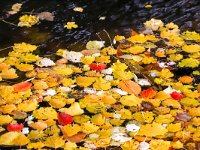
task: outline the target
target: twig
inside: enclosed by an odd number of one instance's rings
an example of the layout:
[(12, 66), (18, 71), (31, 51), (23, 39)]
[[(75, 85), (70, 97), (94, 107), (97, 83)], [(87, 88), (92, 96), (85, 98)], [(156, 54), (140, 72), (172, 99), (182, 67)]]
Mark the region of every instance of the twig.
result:
[(2, 51), (13, 47), (11, 46), (8, 47), (0, 49), (0, 51)]
[(8, 24), (12, 25), (17, 27), (17, 25), (10, 22), (6, 21), (2, 19), (1, 21)]
[(103, 30), (106, 34), (108, 37), (110, 41), (111, 47), (113, 47), (111, 38), (108, 32), (104, 29)]

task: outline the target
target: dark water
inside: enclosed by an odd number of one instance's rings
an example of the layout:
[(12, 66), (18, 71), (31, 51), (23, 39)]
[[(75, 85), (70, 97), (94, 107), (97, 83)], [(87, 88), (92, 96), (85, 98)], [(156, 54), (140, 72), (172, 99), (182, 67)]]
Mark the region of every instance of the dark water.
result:
[[(6, 21), (17, 25), (19, 17), (24, 14), (32, 12), (32, 14), (35, 14), (46, 11), (53, 12), (55, 19), (53, 22), (45, 21), (41, 21), (41, 23), (30, 28), (23, 27), (23, 28), (14, 26), (1, 21), (0, 22), (0, 49), (13, 45), (13, 43), (22, 42), (31, 42), (29, 43), (40, 45), (40, 49), (42, 49), (41, 54), (47, 54), (55, 52), (58, 48), (67, 48), (78, 51), (85, 48), (85, 43), (90, 39), (99, 39), (96, 34), (97, 32), (104, 41), (109, 41), (108, 37), (103, 30), (104, 29), (110, 34), (111, 38), (116, 34), (120, 34), (128, 36), (132, 28), (133, 30), (140, 29), (145, 21), (154, 18), (162, 19), (165, 23), (173, 21), (182, 27), (180, 29), (185, 29), (194, 30), (200, 32), (200, 0), (150, 0), (152, 1), (144, 0), (0, 0), (0, 18)], [(10, 10), (11, 6), (17, 2), (23, 4), (21, 11), (14, 15), (8, 15), (6, 11)], [(79, 29), (70, 30), (64, 29), (64, 25), (69, 21), (74, 21), (79, 25)], [(85, 9), (82, 13), (72, 11), (74, 7), (81, 7)], [(147, 4), (151, 4), (152, 8), (148, 9), (144, 7)], [(103, 16), (107, 17), (104, 21), (98, 19)], [(7, 51), (2, 51), (0, 56), (5, 55)], [(111, 43), (107, 42), (108, 46)]]

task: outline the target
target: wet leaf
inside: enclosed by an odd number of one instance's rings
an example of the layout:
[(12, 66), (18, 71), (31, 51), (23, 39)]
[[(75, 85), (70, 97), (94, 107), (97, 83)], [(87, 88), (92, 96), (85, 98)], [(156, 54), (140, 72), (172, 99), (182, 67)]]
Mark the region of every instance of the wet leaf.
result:
[(54, 17), (56, 17), (52, 14), (54, 13), (46, 12), (42, 12), (38, 14), (37, 17), (41, 20), (54, 21)]

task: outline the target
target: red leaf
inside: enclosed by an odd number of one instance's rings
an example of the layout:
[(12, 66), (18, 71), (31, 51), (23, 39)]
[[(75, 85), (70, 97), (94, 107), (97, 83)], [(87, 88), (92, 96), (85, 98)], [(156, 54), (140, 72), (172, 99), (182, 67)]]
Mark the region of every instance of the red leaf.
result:
[(7, 130), (10, 131), (15, 131), (20, 132), (24, 127), (25, 126), (21, 123), (22, 124), (15, 123), (17, 124), (8, 124), (7, 126)]
[(101, 71), (107, 67), (106, 64), (102, 63), (97, 63), (99, 64), (93, 63), (88, 66), (93, 70), (95, 70), (99, 72), (100, 71)]
[(155, 91), (151, 88), (149, 88), (145, 90), (140, 93), (140, 96), (143, 98), (152, 98), (156, 95), (156, 91)]
[(184, 95), (176, 91), (175, 91), (170, 94), (173, 99), (178, 100), (179, 100), (185, 97)]
[(64, 125), (71, 124), (73, 121), (73, 117), (65, 113), (60, 113), (57, 115), (58, 119), (58, 123), (62, 125)]
[(117, 52), (116, 56), (119, 57), (123, 55), (121, 48), (117, 48)]
[(15, 84), (14, 87), (14, 92), (22, 92), (27, 90), (31, 88), (32, 87), (32, 83), (28, 82), (20, 82), (22, 83)]

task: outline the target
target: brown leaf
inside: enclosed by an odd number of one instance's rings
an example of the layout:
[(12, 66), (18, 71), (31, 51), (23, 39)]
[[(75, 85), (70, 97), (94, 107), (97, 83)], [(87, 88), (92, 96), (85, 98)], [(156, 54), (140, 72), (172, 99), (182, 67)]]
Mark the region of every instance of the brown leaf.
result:
[(87, 134), (80, 132), (75, 135), (70, 137), (64, 136), (64, 138), (71, 142), (78, 143), (82, 141), (86, 136)]
[(91, 55), (95, 53), (99, 53), (101, 51), (97, 50), (82, 50), (81, 53), (86, 56), (89, 55)]
[(181, 121), (185, 121), (186, 122), (190, 120), (191, 119), (191, 115), (190, 117), (187, 113), (183, 112), (184, 113), (178, 113), (176, 117), (177, 120)]
[(41, 20), (54, 21), (54, 17), (56, 17), (52, 14), (54, 13), (46, 12), (42, 12), (38, 14), (37, 17)]
[(23, 119), (27, 118), (27, 113), (25, 112), (19, 111), (15, 111), (14, 113), (14, 117), (12, 118), (17, 119)]

